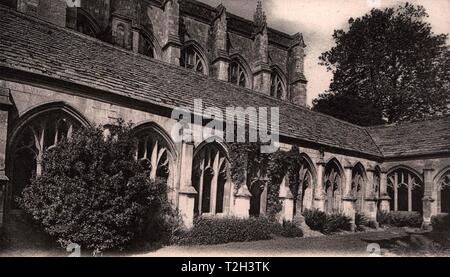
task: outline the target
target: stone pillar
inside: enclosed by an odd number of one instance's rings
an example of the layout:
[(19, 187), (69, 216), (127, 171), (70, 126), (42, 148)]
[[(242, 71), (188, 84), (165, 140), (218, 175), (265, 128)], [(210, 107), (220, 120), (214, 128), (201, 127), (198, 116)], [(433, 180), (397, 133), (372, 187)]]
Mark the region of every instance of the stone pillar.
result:
[(424, 186), (423, 209), (423, 228), (429, 228), (431, 224), (431, 217), (437, 214), (437, 203), (435, 200), (434, 195), (436, 190), (435, 185), (433, 181), (433, 173), (434, 169), (427, 165), (423, 172), (424, 180)]
[(227, 51), (227, 24), (226, 9), (222, 4), (217, 7), (217, 16), (214, 18), (212, 26), (213, 40), (213, 45), (212, 50), (213, 54), (212, 69), (212, 75), (219, 79), (219, 80), (228, 81), (229, 77), (229, 65), (230, 61), (228, 52)]
[(258, 91), (264, 94), (269, 95), (270, 95), (271, 85), (271, 70), (268, 64), (264, 63), (260, 63), (262, 64), (257, 65), (255, 71), (254, 69), (253, 82), (253, 87), (255, 91)]
[(178, 203), (178, 208), (181, 214), (182, 219), (185, 227), (190, 228), (193, 226), (195, 198), (197, 192), (193, 186), (191, 181), (193, 160), (194, 144), (190, 143), (183, 142), (181, 147), (182, 149), (181, 153), (180, 172), (180, 181), (179, 179), (180, 187)]
[(314, 196), (314, 208), (318, 209), (319, 210), (324, 211), (324, 201), (323, 188), (324, 186), (323, 181), (325, 166), (326, 163), (321, 159), (317, 164), (317, 182), (315, 187)]
[(391, 198), (389, 196), (387, 192), (387, 173), (386, 171), (382, 171), (380, 174), (380, 200), (379, 198), (380, 204), (380, 211), (385, 212), (389, 212), (390, 210), (390, 202)]
[(367, 182), (365, 185), (366, 189), (365, 194), (364, 196), (365, 200), (363, 208), (364, 215), (371, 221), (373, 222), (377, 222), (377, 206), (378, 198), (375, 191), (374, 176), (375, 178), (376, 171), (374, 168), (371, 168), (367, 169), (368, 174), (367, 175)]
[(163, 44), (162, 51), (163, 60), (166, 62), (177, 65), (180, 65), (181, 47), (182, 47), (179, 36), (179, 4), (178, 0), (169, 0), (165, 1), (164, 8), (165, 21), (164, 32)]
[(282, 184), (280, 186), (279, 198), (281, 202), (282, 206), (282, 208), (279, 219), (281, 223), (284, 221), (288, 221), (292, 222), (294, 217), (294, 198), (290, 190), (288, 183), (288, 179), (286, 176), (283, 180)]
[(7, 141), (8, 123), (9, 109), (11, 108), (12, 104), (10, 100), (10, 94), (9, 89), (0, 88), (0, 234), (3, 227), (3, 222), (6, 210), (6, 202), (7, 189), (9, 180), (5, 172), (6, 147)]
[(252, 63), (253, 79), (253, 89), (267, 95), (270, 95), (271, 83), (271, 70), (268, 61), (268, 39), (267, 28), (265, 24), (260, 27), (260, 31), (255, 35), (254, 46), (254, 62)]
[(244, 219), (249, 218), (250, 212), (250, 200), (252, 195), (251, 194), (246, 184), (245, 183), (240, 186), (235, 196), (235, 201), (234, 214), (236, 217)]
[(307, 91), (306, 90), (307, 81), (304, 72), (304, 47), (306, 47), (303, 40), (302, 34), (298, 33), (293, 37), (293, 43), (290, 48), (288, 52), (288, 63), (289, 69), (288, 74), (289, 80), (289, 89), (290, 101), (295, 104), (303, 106), (306, 106)]
[(133, 27), (132, 30), (132, 49), (134, 53), (139, 53), (139, 52), (140, 34), (139, 29)]
[(345, 183), (343, 189), (343, 213), (347, 216), (351, 218), (352, 227), (352, 231), (356, 229), (355, 221), (356, 215), (355, 205), (356, 197), (352, 195), (351, 189), (352, 181), (352, 174), (353, 166), (349, 165), (347, 165), (344, 170), (345, 172)]

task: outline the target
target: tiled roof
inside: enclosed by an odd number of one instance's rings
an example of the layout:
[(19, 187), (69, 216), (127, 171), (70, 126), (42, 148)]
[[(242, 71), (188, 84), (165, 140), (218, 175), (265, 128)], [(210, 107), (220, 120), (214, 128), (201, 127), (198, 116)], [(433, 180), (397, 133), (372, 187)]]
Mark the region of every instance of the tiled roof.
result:
[(397, 157), (443, 153), (450, 153), (450, 115), (424, 121), (401, 123), (384, 126), (366, 128), (385, 157)]
[[(127, 51), (65, 28), (61, 28), (31, 17), (0, 7), (0, 78), (3, 67), (10, 68), (101, 90), (109, 93), (123, 96), (170, 108), (185, 106), (192, 107), (194, 99), (202, 99), (205, 106), (214, 106), (224, 109), (230, 106), (251, 107), (267, 107), (280, 106), (280, 134), (305, 141), (377, 157), (383, 156), (368, 131), (382, 146), (384, 140), (377, 134), (383, 134), (383, 129), (377, 131), (377, 128), (367, 129), (318, 113), (310, 111), (309, 109), (285, 102), (253, 91), (189, 71), (183, 68), (152, 59)], [(449, 145), (450, 141), (448, 129), (446, 134), (441, 139)], [(392, 128), (386, 128), (387, 133)], [(408, 138), (415, 137), (407, 134)], [(414, 145), (413, 149), (419, 149)]]

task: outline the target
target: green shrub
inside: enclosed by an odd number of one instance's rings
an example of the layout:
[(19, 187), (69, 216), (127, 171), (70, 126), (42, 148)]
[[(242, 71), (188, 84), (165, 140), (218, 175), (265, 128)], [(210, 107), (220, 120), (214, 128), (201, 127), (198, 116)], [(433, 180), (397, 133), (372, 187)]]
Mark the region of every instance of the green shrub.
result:
[(306, 209), (303, 213), (304, 219), (305, 217), (305, 222), (312, 230), (319, 231), (323, 231), (326, 223), (327, 217), (326, 213), (323, 212), (317, 209), (313, 209), (313, 210)]
[(296, 225), (292, 222), (288, 221), (283, 221), (283, 223), (281, 224), (277, 224), (275, 225), (280, 226), (278, 232), (275, 233), (277, 234), (281, 235), (280, 236), (292, 238), (299, 237), (303, 237), (303, 231)]
[(312, 230), (319, 231), (323, 233), (328, 234), (336, 232), (342, 230), (351, 230), (351, 218), (341, 214), (327, 214), (317, 209), (311, 210), (305, 210), (303, 214), (304, 218), (305, 218), (305, 222)]
[(382, 225), (386, 225), (396, 227), (419, 227), (422, 225), (423, 219), (421, 214), (417, 212), (397, 211), (392, 211), (390, 212), (378, 212), (377, 217), (377, 221)]
[(365, 215), (360, 213), (356, 213), (355, 218), (355, 224), (357, 227), (364, 226), (369, 227), (369, 221)]
[(442, 213), (442, 215), (438, 215), (434, 216), (431, 218), (431, 223), (434, 231), (445, 231), (450, 230), (450, 214), (443, 215)]
[(241, 219), (232, 217), (226, 218), (209, 218), (203, 217), (195, 220), (194, 225), (192, 229), (181, 234), (172, 241), (174, 244), (199, 245), (206, 245), (223, 244), (231, 242), (239, 242), (263, 240), (267, 240), (271, 239), (271, 234), (274, 229), (274, 223), (271, 221), (263, 217), (259, 218)]
[(388, 225), (389, 225), (389, 220), (390, 216), (388, 215), (391, 213), (384, 211), (378, 211), (377, 214), (377, 221), (381, 226)]
[(323, 232), (323, 233), (328, 234), (334, 233), (342, 230), (343, 231), (350, 231), (351, 229), (351, 218), (341, 214), (329, 214), (331, 215), (327, 215), (327, 217)]
[(161, 213), (167, 199), (166, 183), (162, 180), (150, 181), (144, 170), (135, 159), (135, 140), (130, 126), (119, 121), (117, 125), (112, 125), (109, 129), (111, 134), (105, 137), (103, 128), (97, 127), (82, 129), (75, 132), (70, 140), (64, 140), (53, 148), (45, 153), (43, 160), (43, 171), (41, 175), (33, 179), (30, 185), (24, 189), (20, 202), (23, 209), (50, 235), (58, 240), (63, 247), (70, 243), (78, 243), (83, 249), (98, 252), (109, 250), (122, 250), (143, 231), (155, 214)]

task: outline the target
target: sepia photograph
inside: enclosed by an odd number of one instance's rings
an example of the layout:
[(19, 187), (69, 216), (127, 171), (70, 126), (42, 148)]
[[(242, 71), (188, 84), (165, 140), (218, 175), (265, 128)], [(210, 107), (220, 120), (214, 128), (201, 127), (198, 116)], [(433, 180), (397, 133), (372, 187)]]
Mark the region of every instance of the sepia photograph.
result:
[[(352, 258), (450, 257), (450, 29), (450, 0), (6, 0), (0, 0), (0, 260), (13, 257), (32, 258), (137, 258), (145, 260), (179, 258), (169, 270), (176, 272), (201, 272), (211, 275), (221, 272), (276, 272), (276, 262), (267, 258), (343, 257)], [(202, 262), (202, 258), (214, 258), (215, 262)]]

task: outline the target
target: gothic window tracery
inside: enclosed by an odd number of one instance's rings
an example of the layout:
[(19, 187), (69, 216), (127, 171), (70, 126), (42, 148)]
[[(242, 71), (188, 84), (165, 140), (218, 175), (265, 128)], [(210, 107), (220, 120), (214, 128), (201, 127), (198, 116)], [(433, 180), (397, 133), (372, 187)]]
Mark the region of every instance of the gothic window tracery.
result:
[(140, 49), (140, 53), (151, 58), (156, 58), (156, 55), (155, 48), (152, 42), (144, 37), (143, 36), (141, 41), (142, 41)]
[(198, 73), (207, 74), (206, 69), (205, 61), (204, 60), (200, 54), (194, 47), (195, 46), (189, 45), (191, 46), (186, 47), (182, 50), (180, 62), (180, 65), (188, 69), (198, 72)]
[(306, 209), (310, 209), (312, 207), (312, 203), (313, 197), (312, 198), (313, 188), (313, 177), (312, 168), (308, 165), (304, 159), (303, 160), (299, 172), (299, 184), (300, 188), (296, 203), (294, 212), (295, 211), (303, 212), (305, 208)]
[(19, 134), (14, 146), (13, 155), (13, 169), (12, 173), (13, 177), (13, 196), (17, 196), (21, 194), (22, 190), (28, 185), (34, 173), (37, 176), (41, 175), (43, 170), (42, 161), (45, 151), (49, 150), (65, 139), (70, 139), (74, 131), (82, 125), (75, 119), (64, 112), (60, 111), (50, 111), (40, 115), (33, 119), (25, 125)]
[(79, 32), (95, 38), (96, 36), (97, 38), (98, 32), (99, 32), (98, 27), (93, 19), (84, 11), (79, 9), (77, 13), (76, 30)]
[(329, 213), (335, 213), (341, 211), (342, 187), (342, 173), (340, 169), (334, 161), (330, 161), (325, 168), (325, 176), (324, 180), (325, 188), (324, 192), (325, 194), (325, 211)]
[(168, 141), (158, 130), (150, 126), (151, 127), (146, 127), (141, 131), (137, 133), (136, 158), (146, 171), (147, 175), (151, 180), (162, 179), (167, 182), (169, 200), (174, 201), (175, 199), (175, 192), (173, 186), (173, 173), (174, 175), (173, 163), (174, 159), (172, 151)]
[(199, 153), (197, 153), (194, 159), (193, 178), (193, 184), (198, 193), (198, 194), (195, 200), (195, 212), (197, 215), (208, 214), (212, 215), (226, 213), (230, 201), (229, 196), (231, 187), (229, 181), (229, 165), (227, 157), (221, 148), (215, 143), (209, 143), (201, 148)]
[(361, 212), (363, 208), (364, 194), (365, 179), (364, 176), (364, 170), (361, 166), (357, 165), (352, 171), (351, 197), (352, 195), (356, 200), (356, 210), (357, 212)]
[(271, 80), (271, 91), (270, 89), (271, 96), (275, 97), (279, 99), (284, 99), (286, 94), (285, 93), (285, 86), (283, 81), (279, 73), (275, 71), (272, 73)]
[(439, 212), (444, 213), (450, 213), (450, 170), (448, 170), (440, 179), (438, 183), (438, 206)]
[(423, 185), (421, 179), (415, 174), (407, 169), (400, 168), (388, 174), (388, 183), (387, 187), (388, 193), (391, 199), (390, 206), (391, 210), (396, 211), (410, 211), (422, 212)]
[(242, 87), (246, 87), (247, 85), (247, 75), (246, 71), (240, 62), (236, 60), (235, 60), (231, 62), (229, 70), (229, 82), (235, 85), (241, 86)]

